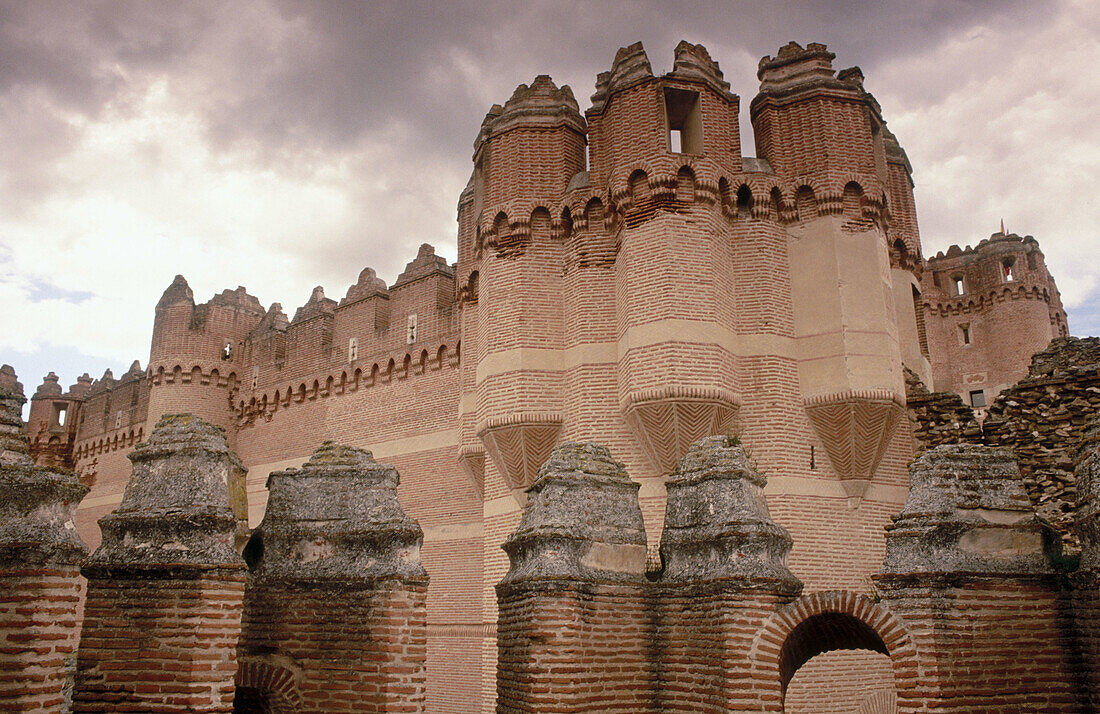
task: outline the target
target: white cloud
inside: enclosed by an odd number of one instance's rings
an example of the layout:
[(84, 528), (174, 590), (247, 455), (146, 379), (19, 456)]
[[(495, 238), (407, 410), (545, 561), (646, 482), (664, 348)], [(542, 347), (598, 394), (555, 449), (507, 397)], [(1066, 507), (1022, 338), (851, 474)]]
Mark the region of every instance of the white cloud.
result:
[[(908, 152), (915, 169), (919, 218), (926, 255), (955, 244), (974, 244), (997, 230), (1002, 217), (1008, 231), (1036, 236), (1071, 313), (1070, 328), (1076, 333), (1097, 329), (1100, 325), (1075, 324), (1072, 310), (1096, 298), (1100, 246), (1092, 237), (1097, 206), (1093, 191), (1100, 183), (1100, 134), (1095, 127), (1092, 109), (1100, 105), (1100, 77), (1094, 69), (1100, 65), (1100, 8), (1092, 2), (1064, 3), (1052, 18), (1034, 18), (1034, 22), (972, 28), (922, 52), (887, 63), (867, 80), (883, 104), (886, 118)], [(1035, 12), (1049, 12), (1054, 5), (1036, 5)]]
[[(64, 186), (18, 214), (0, 217), (0, 244), (6, 247), (0, 274), (0, 350), (34, 351), (46, 343), (74, 346), (86, 353), (124, 362), (147, 355), (153, 305), (177, 271), (188, 277), (199, 301), (222, 289), (244, 284), (264, 302), (282, 301), (288, 311), (307, 299), (311, 286), (328, 281), (329, 294), (339, 298), (364, 264), (373, 263), (392, 280), (421, 243), (453, 235), (454, 202), (464, 180), (444, 166), (411, 166), (401, 160), (402, 147), (408, 142), (400, 126), (387, 127), (336, 158), (315, 157), (259, 164), (248, 150), (215, 152), (207, 143), (203, 122), (173, 95), (170, 83), (162, 78), (121, 95), (98, 119), (83, 121), (79, 143), (52, 168), (65, 179)], [(40, 282), (93, 295), (79, 304), (56, 299), (34, 300), (33, 287)]]

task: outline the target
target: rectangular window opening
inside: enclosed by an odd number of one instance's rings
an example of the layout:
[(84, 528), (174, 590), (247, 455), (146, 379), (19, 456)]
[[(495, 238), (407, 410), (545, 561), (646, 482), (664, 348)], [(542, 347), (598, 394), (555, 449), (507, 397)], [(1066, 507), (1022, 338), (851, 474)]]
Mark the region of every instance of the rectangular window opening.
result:
[(961, 295), (965, 294), (965, 288), (963, 278), (958, 276), (952, 278), (954, 290), (956, 295)]
[(55, 405), (55, 421), (58, 426), (65, 426), (67, 415), (67, 405)]
[(669, 132), (669, 141), (670, 151), (674, 153), (695, 154), (703, 154), (703, 136), (699, 92), (673, 88), (664, 88), (666, 114)]
[(349, 338), (348, 353), (348, 362), (355, 362), (358, 358), (358, 341), (356, 337)]
[(972, 344), (972, 338), (970, 329), (969, 325), (959, 325), (960, 335), (960, 340), (963, 345), (968, 345)]
[(984, 390), (972, 390), (969, 394), (972, 407), (977, 408), (984, 408), (987, 404)]

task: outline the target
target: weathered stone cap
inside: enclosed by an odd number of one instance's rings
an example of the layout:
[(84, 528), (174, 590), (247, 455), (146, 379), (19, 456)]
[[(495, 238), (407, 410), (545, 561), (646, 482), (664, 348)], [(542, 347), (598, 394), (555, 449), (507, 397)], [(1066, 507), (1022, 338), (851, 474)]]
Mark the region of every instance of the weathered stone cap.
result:
[(426, 579), (419, 553), (423, 535), (420, 526), (403, 511), (398, 499), (399, 474), (392, 465), (376, 463), (370, 451), (325, 441), (301, 468), (274, 472), (268, 478), (269, 495), (265, 516), (246, 549), (253, 579), (309, 581), (371, 581), (383, 578)]
[(1037, 574), (1051, 571), (1051, 559), (1060, 554), (1060, 542), (1050, 525), (1038, 517), (1023, 488), (1017, 463), (1008, 449), (971, 445), (942, 445), (923, 453), (910, 467), (910, 490), (902, 511), (887, 528), (886, 554), (882, 573), (889, 575), (957, 574)]
[(1100, 415), (1096, 415), (1088, 424), (1075, 454), (1075, 466), (1077, 505), (1075, 528), (1081, 543), (1081, 558), (1080, 569), (1092, 571), (1100, 568)]
[(567, 579), (600, 582), (640, 582), (645, 575), (646, 537), (637, 495), (639, 485), (627, 476), (624, 466), (613, 459), (606, 448), (591, 442), (567, 442), (556, 447), (540, 470), (537, 480), (527, 491), (528, 497), (519, 527), (502, 546), (510, 557), (511, 567), (500, 586), (531, 580)]
[(223, 429), (189, 414), (167, 414), (161, 418), (147, 441), (138, 445), (129, 457), (133, 464), (133, 470), (120, 507), (98, 521), (104, 536), (101, 545), (92, 556), (85, 571), (101, 566), (115, 567), (186, 566), (199, 567), (244, 566), (233, 547), (236, 520), (231, 509), (228, 486), (231, 469), (241, 468), (239, 460), (228, 448)]
[(677, 468), (666, 482), (667, 498), (665, 521), (660, 548), (663, 566), (661, 580), (665, 582), (699, 582), (734, 579), (739, 587), (766, 589), (797, 594), (803, 586), (787, 567), (786, 558), (793, 544), (787, 531), (772, 520), (762, 492), (767, 481), (753, 466), (746, 452), (733, 437), (721, 435), (705, 438), (692, 444)]
[(28, 566), (46, 563), (65, 564), (77, 564), (84, 560), (88, 552), (75, 527), (75, 510), (89, 489), (78, 481), (76, 474), (23, 464), (0, 463), (0, 567), (8, 568), (14, 565)]

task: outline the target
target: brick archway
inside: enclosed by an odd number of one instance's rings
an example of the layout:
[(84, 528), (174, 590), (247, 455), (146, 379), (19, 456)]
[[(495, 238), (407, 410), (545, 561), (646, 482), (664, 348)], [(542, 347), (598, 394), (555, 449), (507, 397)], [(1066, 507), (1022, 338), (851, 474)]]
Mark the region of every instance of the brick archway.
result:
[(301, 710), (301, 697), (298, 690), (299, 673), (292, 667), (255, 659), (242, 659), (239, 664), (235, 680), (236, 691), (234, 705), (234, 714), (293, 714)]
[(789, 682), (800, 667), (813, 657), (824, 652), (847, 649), (865, 649), (882, 653), (890, 658), (897, 691), (898, 711), (907, 711), (906, 705), (919, 697), (915, 690), (919, 683), (917, 653), (906, 628), (893, 614), (864, 595), (846, 591), (823, 591), (804, 596), (786, 605), (773, 614), (755, 637), (750, 654), (756, 682), (765, 684), (773, 696), (778, 695), (780, 712)]

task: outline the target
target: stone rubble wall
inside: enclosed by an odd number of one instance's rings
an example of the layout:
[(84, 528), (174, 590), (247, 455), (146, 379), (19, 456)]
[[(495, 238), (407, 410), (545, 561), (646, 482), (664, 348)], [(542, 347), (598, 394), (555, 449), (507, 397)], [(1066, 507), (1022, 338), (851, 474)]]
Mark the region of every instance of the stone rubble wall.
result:
[(1089, 419), (1100, 411), (1100, 338), (1061, 338), (1053, 341), (1048, 348), (1033, 357), (1028, 376), (999, 395), (980, 424), (969, 407), (954, 393), (930, 393), (911, 377), (908, 381), (908, 410), (919, 450), (946, 444), (981, 444), (1010, 448), (1019, 463), (1024, 487), (1040, 515), (1050, 521), (1062, 536), (1068, 551), (1077, 551), (1077, 537), (1072, 531), (1073, 514), (1077, 499), (1074, 472), (1074, 450), (1084, 435)]

